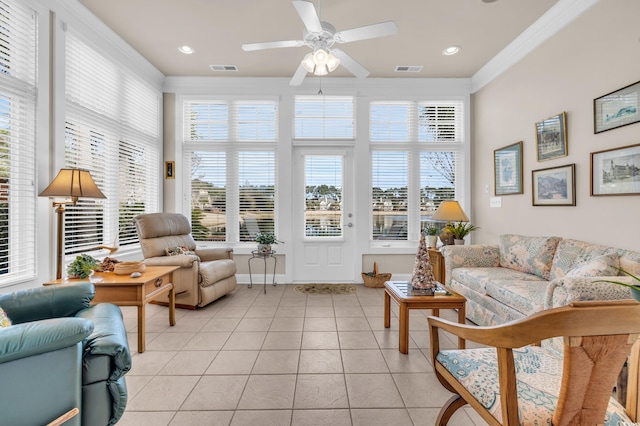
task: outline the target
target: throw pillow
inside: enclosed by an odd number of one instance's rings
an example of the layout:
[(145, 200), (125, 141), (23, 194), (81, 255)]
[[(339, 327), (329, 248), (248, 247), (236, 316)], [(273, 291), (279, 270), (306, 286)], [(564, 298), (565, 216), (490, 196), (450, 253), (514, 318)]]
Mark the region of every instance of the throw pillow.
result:
[(618, 276), (619, 258), (617, 254), (605, 254), (582, 262), (576, 265), (574, 268), (567, 272), (566, 277), (591, 277), (614, 276)]
[(548, 280), (553, 259), (560, 237), (533, 237), (507, 234), (500, 236), (500, 266), (526, 273), (538, 276), (541, 278)]
[(165, 249), (165, 252), (167, 256), (172, 256), (184, 254), (188, 255), (192, 255), (195, 253), (194, 252), (190, 250), (185, 246), (177, 246), (175, 247), (170, 247)]
[(4, 310), (0, 307), (0, 328), (3, 328), (11, 326), (12, 324), (11, 320), (9, 318)]

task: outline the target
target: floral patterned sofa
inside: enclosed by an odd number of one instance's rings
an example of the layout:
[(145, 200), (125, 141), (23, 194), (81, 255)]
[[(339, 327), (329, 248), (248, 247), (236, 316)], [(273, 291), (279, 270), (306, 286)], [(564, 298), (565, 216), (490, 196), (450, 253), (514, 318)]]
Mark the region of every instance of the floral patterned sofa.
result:
[(442, 249), (446, 271), (446, 285), (467, 298), (466, 317), (478, 325), (499, 325), (550, 308), (566, 305), (575, 300), (610, 300), (631, 298), (630, 291), (627, 287), (596, 281), (606, 279), (612, 279), (632, 284), (633, 278), (619, 275), (618, 267), (636, 275), (640, 274), (640, 252), (593, 244), (582, 241), (557, 237), (534, 237), (508, 234), (500, 236), (500, 244), (492, 245), (447, 246)]

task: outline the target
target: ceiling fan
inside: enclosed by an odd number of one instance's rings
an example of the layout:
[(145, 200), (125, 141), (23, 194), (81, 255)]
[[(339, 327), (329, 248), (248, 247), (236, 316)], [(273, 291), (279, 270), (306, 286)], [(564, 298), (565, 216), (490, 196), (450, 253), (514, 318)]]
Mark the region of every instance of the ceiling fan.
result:
[(336, 43), (345, 43), (397, 34), (397, 25), (393, 20), (337, 32), (332, 24), (321, 21), (315, 8), (311, 2), (302, 0), (293, 0), (292, 2), (305, 26), (302, 40), (295, 40), (249, 43), (241, 45), (244, 51), (249, 51), (289, 47), (299, 47), (305, 45), (311, 48), (313, 52), (306, 55), (290, 81), (290, 85), (294, 86), (301, 85), (308, 71), (320, 76), (330, 73), (341, 65), (358, 78), (368, 77), (369, 71), (343, 51), (331, 47)]

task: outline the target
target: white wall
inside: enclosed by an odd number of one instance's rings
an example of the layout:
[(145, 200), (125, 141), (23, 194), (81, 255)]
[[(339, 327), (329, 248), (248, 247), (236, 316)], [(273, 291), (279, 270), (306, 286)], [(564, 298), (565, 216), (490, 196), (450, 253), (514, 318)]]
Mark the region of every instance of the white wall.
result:
[[(640, 196), (622, 196), (590, 197), (590, 152), (598, 151), (640, 143), (640, 122), (598, 134), (593, 133), (593, 99), (640, 80), (640, 2), (636, 0), (599, 1), (574, 21), (472, 96), (472, 212), (474, 224), (482, 228), (473, 235), (475, 243), (496, 243), (501, 233), (515, 233), (529, 235), (555, 235), (640, 251)], [(576, 163), (576, 206), (532, 206), (531, 171)], [(519, 141), (524, 142), (524, 194), (502, 196), (502, 208), (489, 208), (489, 200), (494, 190), (493, 151)], [(563, 111), (567, 112), (568, 156), (543, 162), (536, 161), (535, 123)], [(491, 189), (485, 193), (486, 184)]]

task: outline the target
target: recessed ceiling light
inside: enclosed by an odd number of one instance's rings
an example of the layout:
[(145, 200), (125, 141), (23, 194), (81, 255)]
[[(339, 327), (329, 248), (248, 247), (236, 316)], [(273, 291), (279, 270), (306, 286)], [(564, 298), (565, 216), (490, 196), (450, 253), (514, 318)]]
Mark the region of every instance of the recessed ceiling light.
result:
[(449, 47), (448, 47), (442, 51), (442, 54), (448, 56), (453, 55), (459, 52), (461, 48), (460, 46), (454, 45)]
[(191, 54), (195, 52), (196, 51), (189, 46), (185, 45), (182, 46), (181, 46), (177, 49), (182, 53), (187, 54)]
[(491, 3), (497, 1), (495, 0), (482, 0), (483, 3)]

